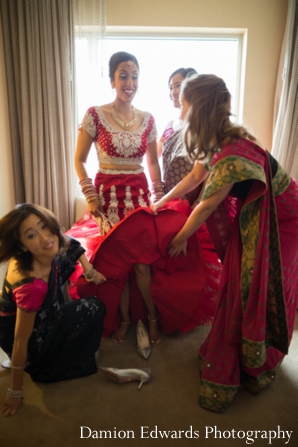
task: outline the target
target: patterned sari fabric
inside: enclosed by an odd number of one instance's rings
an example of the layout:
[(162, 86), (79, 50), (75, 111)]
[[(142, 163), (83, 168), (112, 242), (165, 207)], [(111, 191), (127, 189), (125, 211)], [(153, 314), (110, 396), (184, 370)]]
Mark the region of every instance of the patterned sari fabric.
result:
[(274, 379), (277, 369), (287, 352), (292, 336), (298, 301), (298, 279), (297, 275), (298, 259), (298, 186), (296, 181), (290, 178), (279, 164), (273, 181), (267, 153), (255, 144), (242, 138), (237, 143), (224, 146), (220, 153), (214, 155), (211, 165), (210, 176), (202, 200), (229, 184), (253, 180), (245, 201), (228, 196), (208, 222), (208, 227), (216, 248), (218, 247), (224, 260), (219, 295), (218, 307), (211, 332), (199, 351), (201, 363), (201, 385), (199, 402), (202, 407), (217, 411), (224, 411), (228, 407), (241, 385), (252, 394), (256, 394)]
[(100, 344), (103, 327), (103, 322), (106, 311), (103, 303), (95, 297), (91, 296), (75, 301), (64, 302), (64, 296), (61, 288), (74, 269), (76, 261), (80, 257), (84, 250), (77, 241), (72, 240), (69, 249), (62, 255), (58, 255), (53, 263), (48, 285), (40, 278), (28, 278), (11, 285), (5, 280), (0, 305), (0, 346), (11, 358), (14, 340), (14, 331), (16, 316), (16, 305), (14, 300), (17, 294), (22, 294), (30, 308), (30, 301), (36, 292), (36, 288), (44, 290), (44, 296), (41, 307), (36, 314), (33, 332), (28, 343), (28, 351), (25, 371), (29, 373), (33, 381), (42, 382), (52, 382), (86, 376), (98, 372), (95, 360), (95, 354)]
[[(190, 159), (185, 148), (182, 131), (181, 129), (172, 133), (163, 143), (163, 151), (162, 155), (163, 163), (163, 179), (165, 183), (165, 189), (167, 193), (176, 186), (193, 168), (193, 163)], [(201, 186), (199, 186), (185, 196), (189, 201), (191, 205), (198, 195), (201, 188)]]

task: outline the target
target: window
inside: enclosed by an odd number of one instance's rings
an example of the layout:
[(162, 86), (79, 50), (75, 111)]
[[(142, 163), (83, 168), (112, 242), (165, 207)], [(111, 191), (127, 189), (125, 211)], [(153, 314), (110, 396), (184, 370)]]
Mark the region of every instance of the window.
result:
[[(168, 85), (168, 78), (173, 71), (180, 67), (194, 67), (198, 73), (213, 73), (224, 79), (232, 96), (232, 112), (240, 122), (242, 118), (242, 110), (241, 87), (243, 83), (244, 40), (243, 33), (229, 34), (167, 33), (134, 33), (130, 30), (126, 32), (118, 32), (113, 30), (108, 32), (105, 44), (105, 59), (102, 71), (94, 65), (88, 70), (93, 72), (93, 79), (87, 80), (86, 69), (89, 65), (88, 58), (90, 58), (90, 44), (87, 38), (76, 40), (78, 95), (78, 118), (82, 119), (87, 108), (93, 105), (99, 105), (114, 101), (114, 93), (111, 88), (108, 73), (108, 62), (111, 55), (118, 51), (128, 51), (137, 57), (140, 66), (139, 91), (136, 95), (133, 104), (139, 109), (149, 111), (155, 118), (159, 135), (161, 135), (167, 123), (176, 116), (177, 112), (173, 107), (169, 98)], [(89, 175), (94, 177), (97, 169), (97, 163), (95, 151), (91, 152), (88, 161), (88, 167)], [(98, 44), (97, 53), (100, 49)]]

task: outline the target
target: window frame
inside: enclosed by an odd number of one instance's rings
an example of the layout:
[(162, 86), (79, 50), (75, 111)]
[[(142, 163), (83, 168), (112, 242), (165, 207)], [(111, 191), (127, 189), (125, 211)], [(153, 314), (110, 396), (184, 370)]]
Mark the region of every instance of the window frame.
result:
[[(237, 66), (236, 87), (235, 91), (236, 96), (233, 110), (235, 122), (242, 123), (243, 117), (244, 95), (245, 72), (247, 39), (247, 29), (235, 29), (207, 28), (167, 27), (148, 27), (106, 26), (106, 39), (119, 39), (123, 40), (128, 39), (153, 39), (157, 40), (164, 39), (186, 39), (190, 40), (205, 39), (218, 39), (225, 40), (229, 39), (238, 40), (238, 53)], [(101, 48), (101, 59), (99, 63), (100, 76), (97, 79), (101, 89), (106, 89), (106, 83), (108, 68), (108, 63), (106, 55), (106, 51), (105, 38), (100, 42)], [(88, 35), (90, 35), (90, 43), (93, 39), (94, 44), (94, 34), (98, 34), (98, 27), (92, 27), (84, 26), (83, 36), (89, 40)], [(79, 33), (83, 30), (76, 27), (75, 37), (79, 37)], [(77, 115), (79, 124), (82, 117)], [(91, 162), (95, 165), (95, 155)]]
[[(236, 96), (234, 112), (237, 122), (242, 123), (243, 118), (244, 98), (245, 73), (246, 63), (247, 41), (247, 29), (243, 28), (211, 28), (189, 27), (161, 27), (139, 26), (106, 26), (106, 39), (140, 39), (149, 38), (158, 40), (161, 39), (175, 39), (179, 38), (188, 40), (206, 39), (210, 40), (215, 39), (227, 40), (228, 39), (237, 39), (239, 47), (237, 66), (236, 87)], [(102, 67), (102, 73), (107, 68)]]

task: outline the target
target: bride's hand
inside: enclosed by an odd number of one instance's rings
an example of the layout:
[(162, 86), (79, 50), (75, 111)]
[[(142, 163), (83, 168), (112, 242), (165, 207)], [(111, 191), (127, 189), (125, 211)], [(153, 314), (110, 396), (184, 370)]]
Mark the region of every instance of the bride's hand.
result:
[(99, 199), (95, 199), (94, 201), (90, 202), (89, 202), (87, 206), (88, 210), (92, 216), (97, 217), (101, 217), (101, 213), (103, 212), (102, 207), (102, 206)]

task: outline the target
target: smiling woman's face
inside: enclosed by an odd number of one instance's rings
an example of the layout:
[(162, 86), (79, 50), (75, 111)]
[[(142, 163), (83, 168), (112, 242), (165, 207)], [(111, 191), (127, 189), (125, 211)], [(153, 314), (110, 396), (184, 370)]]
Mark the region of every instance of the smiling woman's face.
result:
[(117, 67), (114, 77), (113, 81), (111, 83), (114, 88), (115, 88), (118, 98), (125, 102), (131, 102), (136, 94), (138, 87), (138, 81), (139, 73), (137, 65), (131, 61), (126, 62), (121, 62)]
[(170, 81), (169, 87), (170, 93), (170, 97), (173, 102), (173, 104), (175, 108), (179, 108), (180, 107), (179, 98), (181, 87), (182, 81), (183, 83), (184, 78), (181, 73), (178, 73), (172, 77)]
[(58, 236), (53, 234), (45, 222), (38, 216), (32, 213), (24, 220), (20, 226), (19, 230), (20, 236), (20, 241), (22, 245), (22, 249), (25, 251), (30, 251), (33, 257), (38, 258), (43, 257), (41, 258), (49, 257), (53, 259), (59, 251), (59, 243)]

